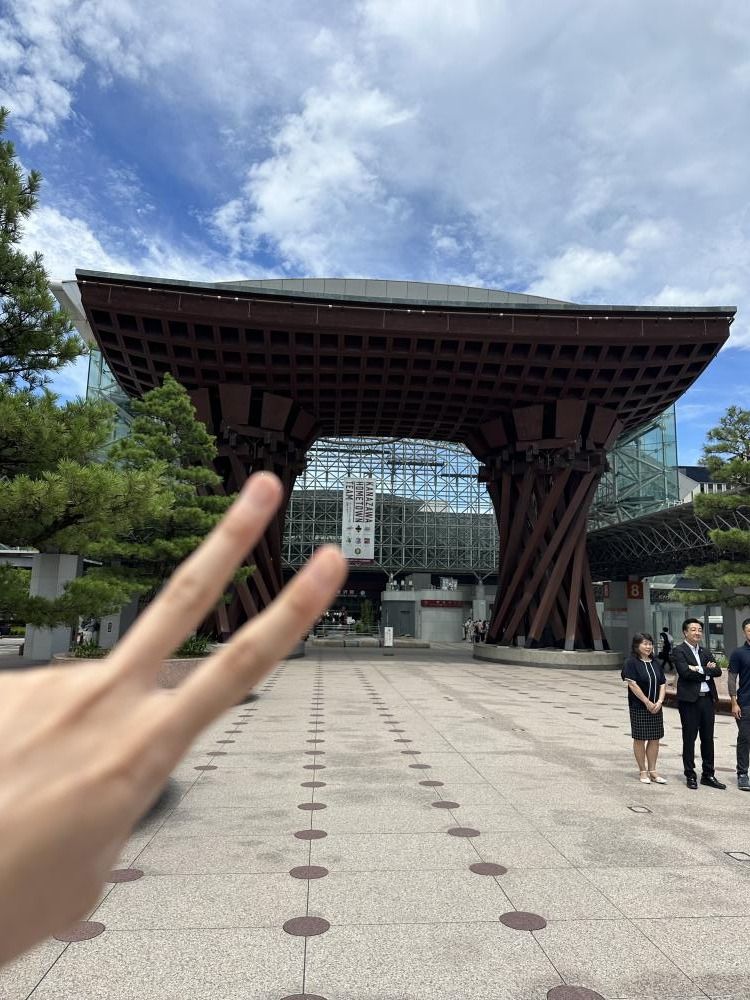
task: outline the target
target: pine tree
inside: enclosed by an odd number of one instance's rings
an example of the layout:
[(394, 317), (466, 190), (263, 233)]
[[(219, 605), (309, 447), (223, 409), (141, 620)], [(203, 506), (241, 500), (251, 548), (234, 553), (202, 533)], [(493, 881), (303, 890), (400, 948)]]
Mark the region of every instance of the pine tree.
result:
[[(41, 178), (35, 171), (24, 177), (11, 142), (0, 140), (0, 544), (30, 547), (42, 552), (84, 553), (91, 544), (106, 548), (108, 540), (162, 517), (175, 500), (163, 478), (163, 469), (153, 462), (147, 470), (123, 469), (98, 459), (112, 434), (113, 408), (104, 403), (79, 400), (60, 406), (57, 397), (44, 388), (54, 373), (86, 352), (66, 316), (55, 309), (40, 254), (26, 255), (17, 247), (23, 223), (35, 207)], [(75, 622), (78, 616), (118, 610), (138, 588), (136, 579), (125, 580), (104, 567), (71, 584), (62, 597), (52, 602), (28, 596), (28, 574), (4, 566), (0, 572), (1, 615), (16, 621), (44, 625)], [(0, 137), (5, 132), (7, 112), (0, 108)]]
[(0, 107), (0, 383), (11, 386), (24, 385), (33, 389), (48, 383), (52, 374), (85, 353), (85, 346), (65, 314), (56, 309), (40, 254), (26, 255), (17, 248), (23, 222), (36, 206), (41, 177), (33, 170), (26, 177), (17, 162), (13, 143), (2, 138), (6, 129), (8, 110)]
[[(729, 485), (731, 492), (698, 494), (694, 501), (694, 509), (699, 516), (709, 521), (725, 513), (733, 514), (740, 509), (750, 512), (750, 411), (731, 405), (718, 425), (709, 431), (702, 459), (715, 481)], [(709, 533), (721, 556), (718, 562), (702, 566), (689, 566), (685, 572), (688, 577), (695, 580), (708, 592), (702, 596), (707, 603), (722, 603), (740, 608), (748, 603), (747, 594), (735, 594), (735, 589), (750, 587), (750, 531), (739, 528), (722, 529), (716, 528)]]
[(202, 540), (218, 521), (233, 499), (220, 493), (221, 479), (210, 466), (217, 453), (214, 439), (196, 416), (194, 408), (185, 389), (171, 375), (165, 374), (163, 384), (130, 403), (133, 419), (128, 436), (116, 442), (109, 451), (109, 459), (127, 474), (157, 471), (172, 497), (172, 504), (162, 509), (158, 516), (134, 530), (119, 533), (116, 540), (107, 539), (106, 545), (89, 545), (86, 551), (93, 556), (118, 561), (122, 572), (134, 572), (153, 591), (159, 588), (176, 567)]

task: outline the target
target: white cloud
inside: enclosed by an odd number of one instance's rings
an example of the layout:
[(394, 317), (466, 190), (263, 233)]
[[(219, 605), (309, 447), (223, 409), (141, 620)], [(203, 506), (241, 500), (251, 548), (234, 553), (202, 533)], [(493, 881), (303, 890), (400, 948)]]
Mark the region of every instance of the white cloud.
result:
[(251, 274), (272, 266), (293, 273), (366, 274), (460, 280), (518, 288), (561, 298), (607, 302), (741, 305), (731, 343), (749, 348), (750, 212), (747, 189), (750, 13), (746, 0), (716, 0), (710, 8), (677, 0), (633, 0), (512, 3), (508, 0), (409, 0), (362, 0), (305, 6), (282, 0), (272, 6), (238, 0), (192, 5), (166, 0), (7, 0), (0, 28), (0, 98), (15, 107), (15, 119), (26, 142), (64, 135), (86, 85), (125, 88), (135, 113), (144, 115), (144, 142), (117, 176), (94, 176), (91, 183), (148, 206), (155, 200), (138, 188), (139, 156), (149, 159), (148, 128), (162, 115), (182, 126), (171, 170), (195, 175), (196, 187), (213, 175), (216, 158), (232, 164), (235, 180), (204, 214), (223, 243), (223, 254), (182, 241), (175, 224), (168, 239), (149, 235), (142, 217), (126, 239), (56, 204), (69, 224), (46, 251), (68, 267), (87, 259), (136, 267), (195, 268), (188, 276)]
[(388, 183), (380, 153), (386, 132), (403, 127), (414, 116), (411, 110), (397, 106), (387, 94), (366, 84), (352, 64), (342, 61), (333, 65), (331, 87), (325, 93), (315, 88), (304, 94), (302, 111), (283, 118), (272, 143), (273, 155), (249, 168), (241, 197), (231, 199), (218, 209), (213, 220), (216, 230), (225, 237), (233, 251), (253, 252), (264, 243), (272, 245), (286, 267), (306, 269), (319, 274), (339, 272), (344, 261), (349, 261), (348, 273), (356, 273), (368, 263), (357, 254), (360, 246), (371, 252), (373, 232), (386, 241), (404, 221), (409, 209)]
[(42, 206), (34, 211), (25, 224), (20, 246), (27, 254), (37, 250), (42, 253), (46, 270), (52, 280), (73, 279), (76, 268), (194, 280), (216, 281), (265, 275), (260, 269), (249, 267), (230, 256), (223, 257), (200, 248), (177, 247), (151, 230), (136, 230), (124, 235), (118, 232), (96, 234), (90, 223), (81, 217), (69, 216), (55, 208)]

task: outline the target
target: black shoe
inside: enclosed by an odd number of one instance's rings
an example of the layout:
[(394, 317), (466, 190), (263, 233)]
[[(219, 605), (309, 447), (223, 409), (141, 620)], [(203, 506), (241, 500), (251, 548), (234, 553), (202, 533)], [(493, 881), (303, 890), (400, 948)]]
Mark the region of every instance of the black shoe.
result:
[(745, 791), (750, 791), (750, 779), (746, 773), (738, 775), (737, 781), (739, 789)]
[(689, 789), (697, 789), (698, 785), (696, 776), (692, 775), (686, 777), (686, 784)]
[(718, 780), (714, 775), (701, 775), (700, 783), (716, 789), (725, 789), (726, 785)]

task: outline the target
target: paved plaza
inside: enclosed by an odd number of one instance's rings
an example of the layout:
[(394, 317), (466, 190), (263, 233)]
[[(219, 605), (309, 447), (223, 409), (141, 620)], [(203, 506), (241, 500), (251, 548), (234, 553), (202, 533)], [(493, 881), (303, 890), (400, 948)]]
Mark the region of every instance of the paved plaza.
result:
[(275, 1000), (304, 997), (332, 1000), (616, 1000), (750, 1000), (750, 796), (737, 791), (734, 775), (735, 723), (729, 716), (717, 718), (717, 765), (728, 790), (686, 789), (681, 771), (679, 717), (667, 709), (661, 767), (667, 786), (641, 785), (632, 755), (626, 692), (618, 674), (502, 667), (473, 660), (468, 644), (443, 645), (427, 650), (316, 650), (282, 665), (263, 683), (258, 700), (236, 707), (209, 729), (178, 768), (160, 805), (140, 824), (119, 860), (120, 882), (110, 884), (83, 930), (95, 935), (84, 940), (48, 942), (0, 974), (1, 1000), (99, 1000)]

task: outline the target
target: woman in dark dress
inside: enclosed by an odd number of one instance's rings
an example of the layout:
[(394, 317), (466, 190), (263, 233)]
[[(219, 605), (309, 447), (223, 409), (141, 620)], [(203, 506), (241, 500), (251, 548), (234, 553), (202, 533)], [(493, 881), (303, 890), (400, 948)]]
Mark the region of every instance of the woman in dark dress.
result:
[(663, 713), (662, 708), (666, 691), (666, 678), (661, 663), (654, 659), (653, 637), (647, 633), (636, 633), (633, 637), (630, 655), (625, 662), (621, 674), (628, 686), (628, 696), (634, 754), (640, 771), (640, 782), (665, 784), (666, 780), (657, 774), (656, 767), (660, 739), (664, 736)]

